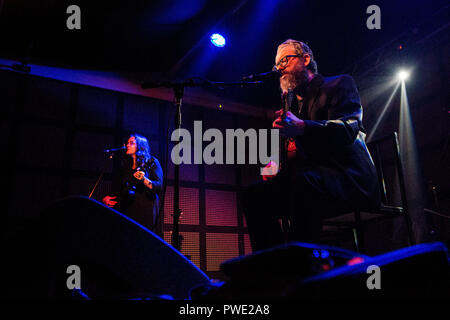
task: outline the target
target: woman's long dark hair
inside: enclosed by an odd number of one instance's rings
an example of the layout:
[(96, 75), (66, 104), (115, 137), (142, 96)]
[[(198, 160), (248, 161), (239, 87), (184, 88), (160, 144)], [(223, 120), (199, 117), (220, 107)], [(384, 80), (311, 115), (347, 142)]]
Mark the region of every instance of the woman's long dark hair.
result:
[[(127, 138), (135, 137), (137, 147), (136, 156), (136, 166), (141, 168), (144, 167), (147, 162), (150, 161), (151, 157), (150, 151), (151, 151), (148, 141), (144, 136), (137, 134), (132, 134)], [(132, 158), (130, 157), (126, 157), (130, 167), (132, 166)]]

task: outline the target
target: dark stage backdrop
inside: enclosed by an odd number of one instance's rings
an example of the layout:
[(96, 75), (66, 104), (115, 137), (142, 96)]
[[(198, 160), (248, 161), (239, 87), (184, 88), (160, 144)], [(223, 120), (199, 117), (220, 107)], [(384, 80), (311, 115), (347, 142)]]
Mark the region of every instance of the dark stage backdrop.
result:
[[(5, 162), (3, 182), (6, 190), (3, 211), (4, 231), (14, 230), (36, 217), (37, 213), (54, 200), (70, 195), (89, 195), (102, 169), (106, 170), (104, 178), (92, 198), (99, 200), (111, 191), (115, 173), (120, 165), (120, 159), (106, 160), (103, 149), (122, 145), (128, 133), (139, 132), (149, 139), (152, 152), (160, 161), (164, 170), (166, 165), (165, 152), (168, 124), (170, 134), (173, 128), (174, 106), (170, 102), (45, 78), (0, 70), (2, 147)], [(181, 252), (211, 277), (220, 277), (219, 264), (227, 259), (250, 253), (251, 249), (244, 219), (238, 201), (239, 190), (245, 185), (260, 178), (258, 165), (181, 165), (181, 178), (180, 199), (183, 212), (180, 223), (180, 232), (183, 238)], [(264, 128), (269, 126), (266, 119), (228, 112), (220, 108), (212, 109), (184, 104), (183, 109), (183, 127), (193, 133), (193, 120), (203, 121), (203, 130), (210, 128)], [(169, 148), (168, 175), (162, 237), (171, 243), (173, 192), (173, 167)]]
[[(449, 217), (450, 207), (450, 98), (450, 49), (449, 32), (440, 32), (423, 38), (416, 43), (412, 42), (407, 50), (379, 56), (378, 59), (368, 59), (372, 68), (365, 72), (362, 64), (360, 72), (355, 72), (354, 76), (359, 89), (364, 110), (364, 122), (369, 133), (374, 131), (375, 123), (380, 122), (373, 136), (374, 139), (395, 131), (399, 132), (401, 151), (406, 168), (405, 173), (407, 196), (417, 242), (440, 241), (450, 245), (450, 221)], [(405, 83), (406, 94), (409, 107), (408, 111), (412, 125), (408, 124), (402, 129), (400, 124), (401, 104), (401, 89), (398, 89), (383, 116), (383, 111), (395, 87), (394, 77), (402, 65), (412, 73)], [(386, 240), (392, 243), (403, 228), (400, 223), (390, 224), (383, 236), (390, 235)], [(414, 153), (406, 147), (405, 136), (416, 142), (416, 160)], [(382, 246), (372, 241), (370, 245), (378, 252)], [(432, 210), (440, 214), (431, 213), (423, 208)]]

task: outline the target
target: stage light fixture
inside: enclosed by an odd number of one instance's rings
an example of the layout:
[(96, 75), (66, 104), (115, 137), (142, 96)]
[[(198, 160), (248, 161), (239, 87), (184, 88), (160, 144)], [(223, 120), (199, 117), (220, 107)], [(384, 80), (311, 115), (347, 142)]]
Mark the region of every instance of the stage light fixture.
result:
[(224, 47), (226, 43), (226, 41), (224, 37), (221, 34), (215, 33), (211, 35), (210, 39), (214, 46), (215, 45), (217, 47)]
[(409, 77), (409, 72), (405, 70), (400, 70), (397, 75), (397, 76), (399, 80), (404, 81)]

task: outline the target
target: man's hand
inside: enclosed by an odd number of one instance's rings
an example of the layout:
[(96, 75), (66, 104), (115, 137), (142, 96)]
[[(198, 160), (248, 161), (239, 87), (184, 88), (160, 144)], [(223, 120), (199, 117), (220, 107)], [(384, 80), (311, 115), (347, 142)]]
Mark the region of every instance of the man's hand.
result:
[(281, 116), (283, 114), (283, 110), (279, 110), (275, 112), (277, 117), (272, 124), (273, 128), (280, 130), (280, 135), (283, 137), (290, 137), (294, 138), (294, 137), (303, 135), (305, 126), (304, 121), (296, 117), (292, 112), (288, 111), (286, 114), (285, 120), (282, 119)]
[(277, 174), (279, 170), (279, 168), (278, 164), (274, 161), (270, 161), (264, 168), (261, 173), (262, 177), (264, 181), (267, 181), (275, 177), (276, 177)]
[(109, 207), (114, 207), (117, 203), (118, 202), (114, 200), (118, 197), (114, 196), (105, 196), (102, 200), (103, 203)]

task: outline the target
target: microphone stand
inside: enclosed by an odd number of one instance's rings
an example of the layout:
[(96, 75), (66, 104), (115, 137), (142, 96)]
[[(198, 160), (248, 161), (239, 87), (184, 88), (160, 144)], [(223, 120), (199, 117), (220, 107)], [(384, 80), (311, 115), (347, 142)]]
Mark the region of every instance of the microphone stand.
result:
[[(258, 85), (264, 83), (261, 81), (249, 81), (243, 80), (239, 82), (214, 82), (202, 79), (201, 81), (197, 82), (191, 79), (185, 81), (179, 82), (163, 81), (165, 82), (145, 82), (141, 85), (142, 89), (148, 89), (160, 87), (171, 88), (174, 90), (176, 112), (175, 117), (175, 130), (180, 129), (181, 128), (182, 116), (181, 110), (182, 106), (182, 99), (184, 95), (184, 91), (185, 87), (207, 87), (214, 86), (218, 87), (231, 86), (239, 86), (243, 87), (249, 85)], [(179, 176), (180, 170), (179, 161), (175, 161), (174, 166), (174, 179), (173, 222), (172, 245), (176, 250), (180, 251), (179, 221), (182, 210), (180, 209), (179, 194)], [(176, 136), (177, 140), (179, 141), (180, 136)], [(170, 141), (167, 142), (169, 146)]]
[(91, 198), (96, 189), (103, 177), (106, 170), (106, 160), (110, 160), (113, 159), (113, 154), (114, 156), (115, 152), (108, 152), (108, 158), (106, 159), (102, 168), (102, 170), (95, 184), (88, 197)]

